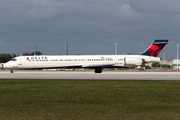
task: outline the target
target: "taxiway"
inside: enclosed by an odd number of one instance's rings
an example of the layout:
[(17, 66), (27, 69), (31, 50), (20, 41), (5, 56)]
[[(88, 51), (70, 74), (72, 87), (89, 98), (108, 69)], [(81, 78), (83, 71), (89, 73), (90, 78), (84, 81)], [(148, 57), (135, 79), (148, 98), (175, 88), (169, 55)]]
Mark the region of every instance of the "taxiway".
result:
[(118, 72), (113, 72), (103, 71), (103, 73), (99, 74), (97, 74), (92, 71), (82, 71), (84, 72), (76, 71), (14, 71), (14, 73), (10, 73), (9, 71), (0, 71), (0, 79), (35, 79), (54, 80), (180, 80), (180, 72), (140, 72), (122, 72), (116, 71)]

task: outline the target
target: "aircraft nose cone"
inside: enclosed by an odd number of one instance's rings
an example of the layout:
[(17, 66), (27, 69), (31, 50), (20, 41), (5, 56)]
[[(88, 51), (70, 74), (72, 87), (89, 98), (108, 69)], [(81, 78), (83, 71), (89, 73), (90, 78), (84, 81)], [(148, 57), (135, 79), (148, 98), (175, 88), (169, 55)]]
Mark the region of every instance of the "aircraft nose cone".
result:
[(9, 68), (11, 66), (9, 64), (5, 63), (3, 66), (3, 68)]

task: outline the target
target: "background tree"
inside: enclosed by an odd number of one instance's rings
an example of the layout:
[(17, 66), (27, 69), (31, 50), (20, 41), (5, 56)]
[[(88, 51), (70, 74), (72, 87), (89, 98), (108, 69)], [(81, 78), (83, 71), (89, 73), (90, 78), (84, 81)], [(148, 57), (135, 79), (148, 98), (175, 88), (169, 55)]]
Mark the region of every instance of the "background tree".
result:
[(152, 67), (160, 67), (160, 64), (158, 63), (152, 63)]
[(159, 67), (166, 68), (170, 68), (173, 67), (167, 64), (162, 64), (156, 63), (152, 63), (152, 67)]
[(13, 55), (9, 54), (7, 54), (3, 53), (5, 54), (0, 54), (0, 63), (5, 63), (9, 61), (13, 58), (17, 56), (16, 54), (11, 54)]
[(38, 51), (37, 50), (37, 55), (36, 52), (34, 52), (28, 53), (30, 52), (23, 53), (23, 56), (27, 56), (38, 55), (42, 55), (42, 52)]

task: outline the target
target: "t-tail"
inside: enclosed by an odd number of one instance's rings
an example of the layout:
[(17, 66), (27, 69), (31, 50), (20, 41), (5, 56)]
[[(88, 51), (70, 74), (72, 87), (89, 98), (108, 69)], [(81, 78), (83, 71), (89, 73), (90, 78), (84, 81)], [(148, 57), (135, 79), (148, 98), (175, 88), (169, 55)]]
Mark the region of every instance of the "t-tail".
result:
[(167, 43), (168, 45), (168, 41), (170, 40), (154, 40), (151, 46), (145, 51), (140, 55), (143, 55), (157, 57), (162, 50)]

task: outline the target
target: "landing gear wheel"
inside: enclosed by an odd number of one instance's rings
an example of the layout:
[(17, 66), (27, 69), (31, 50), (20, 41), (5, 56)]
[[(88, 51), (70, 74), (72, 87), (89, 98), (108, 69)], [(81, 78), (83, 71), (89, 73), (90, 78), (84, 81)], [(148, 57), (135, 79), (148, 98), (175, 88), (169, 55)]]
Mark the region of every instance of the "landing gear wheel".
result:
[(100, 69), (95, 69), (95, 73), (102, 73), (102, 70)]

